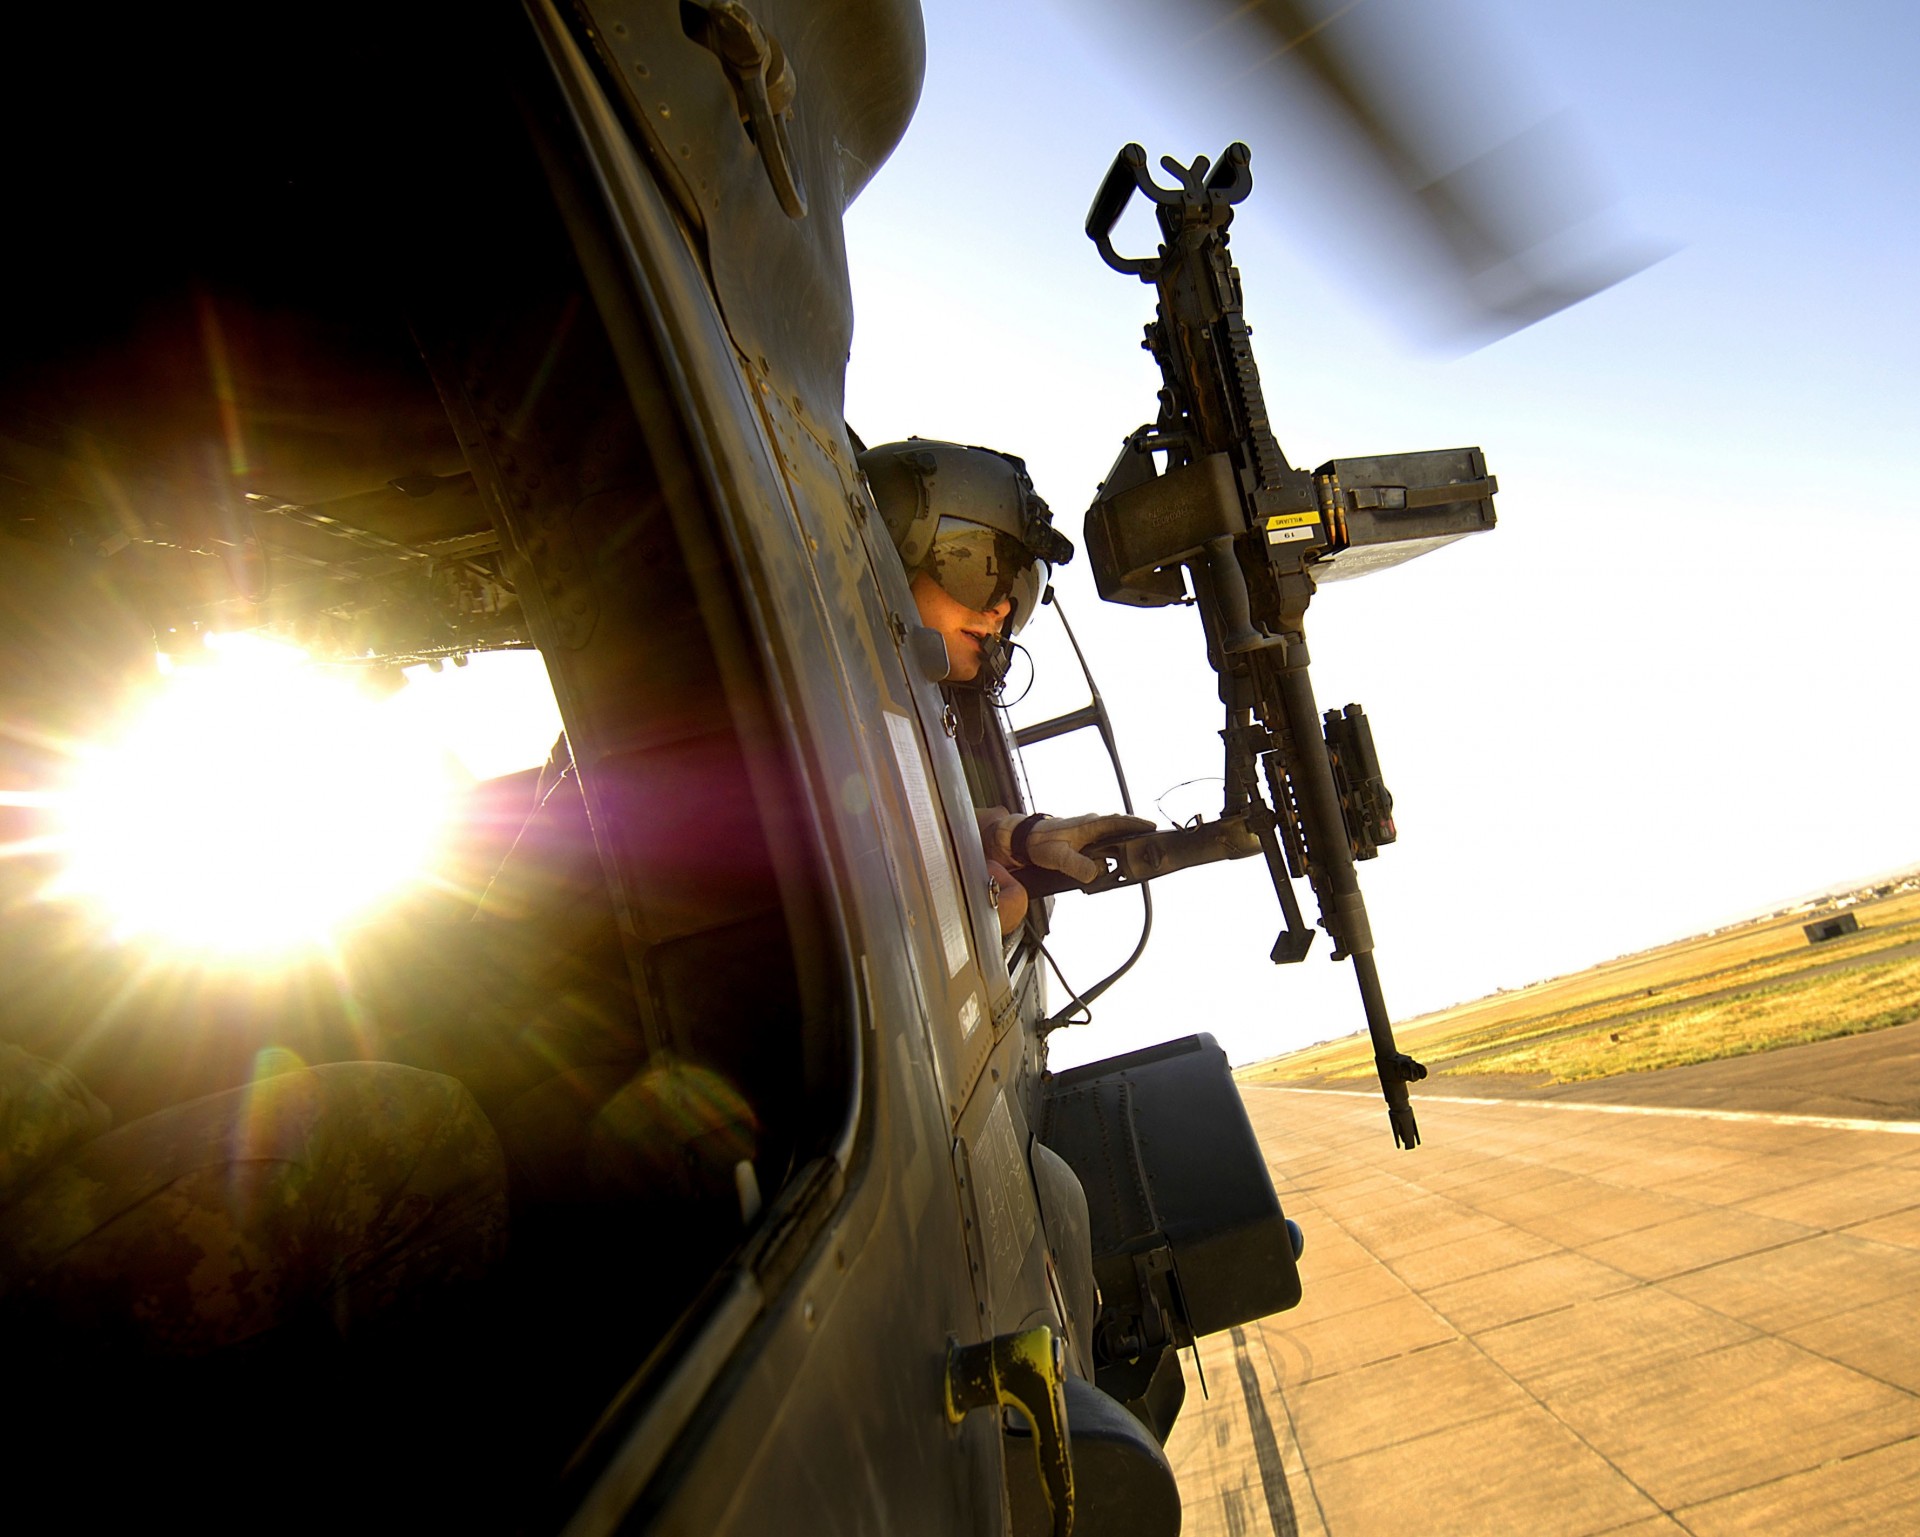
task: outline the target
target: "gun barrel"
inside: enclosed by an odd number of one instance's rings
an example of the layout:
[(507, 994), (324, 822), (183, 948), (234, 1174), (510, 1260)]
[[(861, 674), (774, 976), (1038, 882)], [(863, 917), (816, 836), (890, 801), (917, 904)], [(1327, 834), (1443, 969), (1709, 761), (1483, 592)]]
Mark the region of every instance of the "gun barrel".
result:
[(1310, 865), (1323, 919), (1335, 943), (1335, 958), (1351, 957), (1396, 1142), (1407, 1149), (1419, 1145), (1418, 1129), (1406, 1088), (1408, 1080), (1425, 1076), (1397, 1047), (1372, 953), (1373, 941), (1330, 761), (1320, 734), (1320, 717), (1306, 666), (1276, 668), (1279, 702), (1294, 749), (1289, 770), (1299, 794)]

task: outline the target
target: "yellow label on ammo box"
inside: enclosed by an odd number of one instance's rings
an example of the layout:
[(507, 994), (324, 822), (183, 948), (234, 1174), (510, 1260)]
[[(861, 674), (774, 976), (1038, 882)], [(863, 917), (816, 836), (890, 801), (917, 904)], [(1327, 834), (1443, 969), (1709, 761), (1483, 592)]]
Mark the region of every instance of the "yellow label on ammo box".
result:
[(1275, 544), (1313, 538), (1315, 525), (1320, 523), (1320, 514), (1315, 509), (1292, 513), (1271, 515), (1265, 519), (1268, 542)]

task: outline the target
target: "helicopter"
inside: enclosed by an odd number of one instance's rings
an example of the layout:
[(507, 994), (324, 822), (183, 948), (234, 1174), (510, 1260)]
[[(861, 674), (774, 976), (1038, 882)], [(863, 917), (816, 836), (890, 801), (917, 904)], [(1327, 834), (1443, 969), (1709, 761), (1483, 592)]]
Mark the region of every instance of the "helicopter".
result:
[[(565, 724), (565, 754), (496, 793), (475, 842), (489, 922), (430, 906), (397, 915), (301, 980), (217, 979), (183, 992), (163, 963), (104, 937), (64, 950), (8, 890), (18, 1044), (67, 1063), (124, 1123), (245, 1081), (265, 1051), (316, 1063), (395, 1057), (486, 1087), (504, 1060), (593, 1036), (573, 1065), (605, 1067), (604, 1037), (675, 1084), (640, 1133), (658, 1180), (520, 1204), (502, 1271), (405, 1332), (196, 1363), (54, 1359), (59, 1405), (32, 1433), (51, 1483), (100, 1458), (137, 1470), (125, 1497), (235, 1520), (270, 1499), (276, 1526), (324, 1525), (375, 1501), (391, 1516), (570, 1531), (1177, 1531), (1180, 1498), (1160, 1449), (1184, 1397), (1180, 1349), (1299, 1300), (1298, 1248), (1218, 1047), (1202, 1035), (1056, 1075), (1046, 1068), (1045, 901), (1003, 942), (972, 808), (1023, 805), (1015, 739), (989, 696), (945, 689), (842, 412), (853, 311), (840, 217), (908, 126), (923, 65), (917, 11), (903, 4), (530, 5), (405, 9), (304, 30), (129, 19), (108, 59), (50, 21), (26, 48), (45, 76), (14, 104), (23, 246), (4, 380), (5, 593), (16, 704), (84, 732), (129, 691), (128, 654), (186, 655), (209, 633), (266, 632), (376, 682), (399, 666), (537, 649)], [(1216, 542), (1128, 546), (1112, 506), (1187, 467), (1142, 428), (1103, 487), (1101, 562), (1119, 602), (1185, 602), (1177, 570), (1213, 571), (1202, 605), (1222, 652), (1259, 649)], [(1267, 856), (1284, 906), (1303, 861), (1300, 833), (1246, 819), (1234, 826), (1112, 857), (1111, 886), (1208, 858)], [(1134, 190), (1212, 218), (1245, 192), (1233, 152), (1166, 187), (1122, 153), (1088, 232)], [(1447, 465), (1425, 507), (1487, 506), (1475, 522), (1406, 536), (1420, 547), (1490, 525), (1492, 482), (1478, 462)], [(1407, 1072), (1386, 1094), (1408, 1146)]]

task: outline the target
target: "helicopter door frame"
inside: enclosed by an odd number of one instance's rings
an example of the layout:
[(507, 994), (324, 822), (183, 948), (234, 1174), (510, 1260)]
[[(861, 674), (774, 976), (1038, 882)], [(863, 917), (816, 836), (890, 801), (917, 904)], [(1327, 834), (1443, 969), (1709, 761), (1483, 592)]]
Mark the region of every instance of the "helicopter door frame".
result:
[(731, 337), (694, 247), (560, 12), (545, 0), (527, 6), (618, 247), (581, 253), (638, 411), (699, 469), (704, 516), (722, 541), (767, 672), (776, 725), (807, 786), (809, 822), (834, 888), (835, 945), (859, 1005), (858, 1106), (827, 1175), (784, 1212), (774, 1211), (742, 1258), (752, 1300), (712, 1311), (682, 1356), (640, 1376), (604, 1425), (572, 1531), (600, 1531), (638, 1519), (675, 1530), (756, 1531), (779, 1528), (803, 1508), (821, 1533), (915, 1527), (967, 1533), (1002, 1529), (1005, 1514), (998, 1424), (988, 1415), (949, 1425), (942, 1408), (949, 1345), (981, 1338), (961, 1206), (950, 1172), (912, 931), (928, 933), (936, 915), (917, 882), (900, 889), (897, 851), (913, 834), (871, 729), (886, 701), (871, 651), (843, 639), (849, 562), (814, 559), (826, 504), (819, 475), (785, 454), (755, 401), (756, 383)]

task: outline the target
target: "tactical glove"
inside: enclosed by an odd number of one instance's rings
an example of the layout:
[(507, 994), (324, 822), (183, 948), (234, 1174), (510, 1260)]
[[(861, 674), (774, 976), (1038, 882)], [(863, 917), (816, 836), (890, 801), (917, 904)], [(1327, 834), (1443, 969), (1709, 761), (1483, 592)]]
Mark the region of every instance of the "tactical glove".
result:
[(1059, 818), (1038, 814), (1023, 816), (996, 808), (981, 815), (981, 829), (988, 856), (1016, 871), (1029, 865), (1057, 871), (1084, 885), (1104, 874), (1104, 864), (1082, 852), (1089, 847), (1155, 829), (1152, 821), (1122, 814), (1096, 814)]

